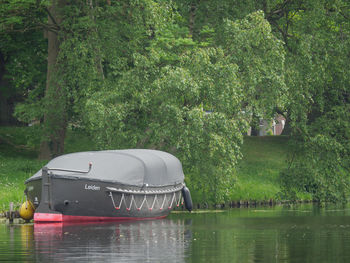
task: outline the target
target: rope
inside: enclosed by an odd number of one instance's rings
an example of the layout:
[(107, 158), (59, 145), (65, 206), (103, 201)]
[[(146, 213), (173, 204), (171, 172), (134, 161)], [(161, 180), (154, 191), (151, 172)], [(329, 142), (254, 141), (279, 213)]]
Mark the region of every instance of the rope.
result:
[(176, 204), (177, 207), (179, 207), (182, 197), (182, 195), (179, 195), (179, 199), (177, 203)]
[(123, 192), (119, 205), (120, 206), (116, 206), (114, 200), (112, 192), (110, 192), (110, 196), (114, 207), (115, 207), (116, 210), (119, 210), (121, 207), (123, 200), (125, 204), (125, 206), (127, 206), (125, 199), (124, 193)]
[(136, 209), (139, 211), (142, 209), (144, 203), (148, 201), (147, 200), (146, 195), (144, 195), (144, 198), (142, 202), (140, 207)]
[(171, 202), (171, 203), (168, 207), (168, 209), (171, 209), (173, 205), (174, 199), (175, 201), (176, 195), (174, 191), (173, 196)]
[(168, 195), (166, 193), (164, 196), (163, 202), (160, 208), (160, 210), (162, 210), (164, 206), (165, 202), (165, 200), (167, 200), (166, 196)]
[(128, 208), (126, 208), (128, 212), (129, 210), (130, 212), (133, 202), (135, 203), (135, 207), (137, 208), (136, 202), (134, 198), (134, 195), (131, 195), (131, 199), (130, 204)]
[(115, 209), (117, 209), (116, 205), (115, 207), (115, 202), (114, 201), (112, 192), (111, 191), (109, 195), (111, 198), (112, 202)]
[(154, 208), (155, 202), (157, 199), (157, 195), (155, 195), (151, 209), (150, 207), (149, 210), (152, 210)]
[(179, 207), (181, 200), (182, 202), (182, 196), (180, 191), (177, 199), (176, 193), (175, 191), (168, 201), (167, 194), (167, 193), (162, 194), (164, 200), (161, 200), (162, 197), (156, 194), (155, 195), (152, 202), (151, 207), (149, 201), (146, 194), (145, 193), (139, 208), (137, 205), (136, 200), (133, 193), (132, 195), (131, 193), (130, 203), (128, 202), (126, 197), (124, 193), (122, 193), (120, 201), (118, 206), (117, 207), (111, 190), (108, 195), (111, 197), (112, 203), (115, 209), (118, 210), (122, 208), (123, 203), (124, 203), (126, 210), (130, 211), (134, 205), (136, 209), (136, 210), (140, 211), (144, 206), (146, 204), (148, 210), (153, 210), (157, 202), (157, 204), (160, 210), (163, 210), (165, 204), (168, 204), (168, 209), (172, 209), (174, 202), (177, 207)]

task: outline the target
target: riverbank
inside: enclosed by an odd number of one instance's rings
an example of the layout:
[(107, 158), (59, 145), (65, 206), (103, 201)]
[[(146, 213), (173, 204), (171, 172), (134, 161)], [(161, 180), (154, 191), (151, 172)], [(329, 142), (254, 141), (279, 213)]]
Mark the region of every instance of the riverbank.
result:
[[(280, 187), (279, 174), (282, 170), (288, 168), (288, 158), (292, 150), (288, 136), (272, 136), (256, 137), (248, 136), (245, 137), (242, 149), (243, 157), (239, 163), (237, 169), (237, 174), (238, 180), (236, 184), (232, 195), (231, 200), (243, 202), (256, 202), (273, 203), (281, 201), (279, 197), (281, 189)], [(311, 195), (297, 193), (298, 200), (302, 202), (309, 202), (313, 199)]]
[[(230, 197), (231, 202), (225, 206), (272, 205), (278, 202), (277, 198), (280, 191), (279, 178), (279, 172), (287, 166), (286, 160), (289, 152), (288, 137), (282, 136), (250, 137), (246, 136), (244, 140), (242, 151), (244, 157), (239, 163), (237, 169), (237, 182)], [(16, 207), (23, 202), (24, 181), (43, 166), (47, 162), (37, 160), (38, 143), (39, 141), (36, 137), (35, 127), (0, 127), (0, 212), (7, 210), (10, 202), (14, 202)], [(69, 130), (66, 142), (66, 152), (93, 150), (95, 147), (87, 137), (76, 131)], [(311, 197), (305, 196), (299, 196), (300, 200), (311, 200)], [(195, 205), (198, 203), (194, 200)]]

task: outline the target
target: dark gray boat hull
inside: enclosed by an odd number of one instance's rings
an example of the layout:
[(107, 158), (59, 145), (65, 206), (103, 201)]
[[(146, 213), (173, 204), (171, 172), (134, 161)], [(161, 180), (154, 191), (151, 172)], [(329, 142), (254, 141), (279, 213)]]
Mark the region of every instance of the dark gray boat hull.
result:
[[(34, 222), (87, 221), (103, 221), (125, 219), (141, 219), (166, 217), (172, 209), (182, 204), (181, 185), (169, 187), (145, 189), (124, 186), (106, 182), (99, 182), (87, 179), (83, 180), (78, 180), (51, 176), (49, 179), (49, 188), (47, 197), (42, 196), (42, 180), (39, 179), (27, 182), (27, 197), (37, 208), (34, 217)], [(39, 205), (43, 202), (47, 203), (44, 205)], [(52, 214), (58, 214), (52, 218)]]

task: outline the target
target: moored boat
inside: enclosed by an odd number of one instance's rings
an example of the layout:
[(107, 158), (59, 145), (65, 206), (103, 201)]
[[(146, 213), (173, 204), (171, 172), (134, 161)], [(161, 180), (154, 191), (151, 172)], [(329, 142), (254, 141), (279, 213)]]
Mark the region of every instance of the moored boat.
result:
[(176, 157), (168, 153), (154, 150), (133, 149), (131, 150), (118, 150), (82, 152), (63, 155), (53, 159), (39, 171), (27, 180), (25, 194), (35, 207), (34, 222), (110, 221), (115, 220), (161, 218), (167, 216), (171, 210), (185, 202), (185, 206), (188, 210), (192, 210), (192, 203), (188, 188), (184, 185), (184, 176), (181, 163)]

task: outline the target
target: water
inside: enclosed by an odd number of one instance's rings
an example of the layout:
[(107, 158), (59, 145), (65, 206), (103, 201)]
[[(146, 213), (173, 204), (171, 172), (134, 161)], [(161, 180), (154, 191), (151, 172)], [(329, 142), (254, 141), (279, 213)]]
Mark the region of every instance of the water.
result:
[(72, 224), (0, 225), (0, 261), (47, 262), (190, 262), (350, 262), (350, 208), (321, 208), (310, 206), (299, 206), (290, 208), (281, 207), (252, 209), (235, 209), (223, 211), (201, 211), (190, 214), (184, 213), (172, 214), (166, 219), (145, 221), (123, 222), (103, 224)]

